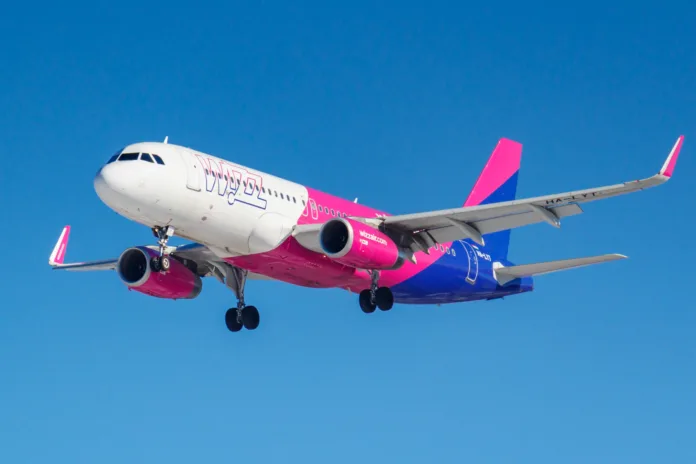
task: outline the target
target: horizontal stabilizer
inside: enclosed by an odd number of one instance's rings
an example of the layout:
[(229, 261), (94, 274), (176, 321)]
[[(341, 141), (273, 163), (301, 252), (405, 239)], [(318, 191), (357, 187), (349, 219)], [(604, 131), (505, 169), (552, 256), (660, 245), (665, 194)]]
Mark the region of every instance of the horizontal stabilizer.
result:
[(495, 276), (497, 281), (502, 285), (519, 278), (535, 276), (575, 268), (617, 260), (626, 259), (626, 256), (618, 254), (607, 254), (593, 257), (578, 258), (523, 265), (514, 266), (495, 269)]

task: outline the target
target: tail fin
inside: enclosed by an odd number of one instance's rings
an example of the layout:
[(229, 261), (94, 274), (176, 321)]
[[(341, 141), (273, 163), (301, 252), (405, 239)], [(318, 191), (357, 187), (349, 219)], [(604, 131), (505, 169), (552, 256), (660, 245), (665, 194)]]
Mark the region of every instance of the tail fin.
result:
[[(501, 138), (481, 173), (464, 204), (465, 207), (515, 200), (522, 150), (522, 144), (505, 138)], [(507, 258), (510, 238), (510, 229), (485, 235), (484, 239), (486, 244), (497, 257)]]

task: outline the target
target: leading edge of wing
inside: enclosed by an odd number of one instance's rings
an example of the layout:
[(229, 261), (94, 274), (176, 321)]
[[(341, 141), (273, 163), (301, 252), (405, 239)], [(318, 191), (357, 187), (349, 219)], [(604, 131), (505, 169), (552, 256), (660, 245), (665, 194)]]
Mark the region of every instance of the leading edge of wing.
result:
[[(578, 204), (628, 193), (660, 185), (669, 180), (673, 174), (683, 143), (684, 138), (682, 134), (677, 140), (659, 171), (656, 175), (644, 179), (606, 186), (542, 196), (476, 206), (384, 217), (379, 219), (387, 225), (399, 226), (415, 230), (420, 228), (443, 227), (449, 226), (448, 217), (458, 219), (457, 216), (464, 216), (461, 220), (474, 222), (502, 216), (529, 212), (532, 204), (543, 208), (551, 208), (571, 204)], [(548, 221), (540, 215), (538, 222)], [(494, 211), (500, 213), (491, 215)]]

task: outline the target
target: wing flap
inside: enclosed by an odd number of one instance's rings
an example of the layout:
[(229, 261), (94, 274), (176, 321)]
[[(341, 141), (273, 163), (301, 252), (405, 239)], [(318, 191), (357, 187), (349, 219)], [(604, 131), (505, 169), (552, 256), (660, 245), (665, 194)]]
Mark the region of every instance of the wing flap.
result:
[(518, 278), (536, 276), (559, 271), (582, 267), (590, 265), (619, 260), (628, 258), (626, 256), (618, 254), (608, 254), (599, 256), (552, 261), (539, 263), (497, 268), (494, 272), (496, 280), (502, 285)]

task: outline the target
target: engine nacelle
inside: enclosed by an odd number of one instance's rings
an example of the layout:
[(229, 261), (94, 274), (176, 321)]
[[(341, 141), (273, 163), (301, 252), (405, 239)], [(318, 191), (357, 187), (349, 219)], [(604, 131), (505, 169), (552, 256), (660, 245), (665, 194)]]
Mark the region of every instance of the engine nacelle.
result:
[(159, 255), (159, 253), (146, 247), (134, 247), (126, 250), (122, 253), (118, 260), (116, 269), (121, 280), (131, 289), (154, 297), (170, 299), (192, 299), (197, 297), (202, 289), (202, 282), (200, 277), (179, 261), (170, 256), (170, 269), (164, 273), (154, 272), (151, 268), (151, 258)]
[(380, 231), (363, 223), (346, 218), (336, 218), (326, 222), (319, 231), (319, 241), (322, 249), (327, 256), (340, 263), (352, 267), (366, 269), (392, 269), (400, 266), (403, 262), (400, 251), (392, 239)]

